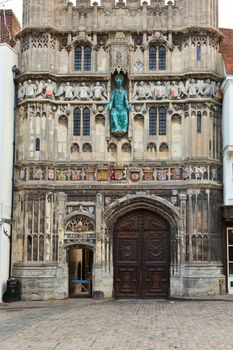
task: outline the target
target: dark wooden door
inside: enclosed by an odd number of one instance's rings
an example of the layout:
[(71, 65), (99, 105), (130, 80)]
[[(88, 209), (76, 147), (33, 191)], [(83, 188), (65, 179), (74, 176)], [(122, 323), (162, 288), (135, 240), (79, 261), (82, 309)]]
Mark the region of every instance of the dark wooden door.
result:
[(167, 222), (160, 216), (148, 211), (138, 210), (128, 214), (116, 224), (114, 232), (114, 286), (116, 298), (161, 298), (168, 297), (169, 285), (169, 226)]

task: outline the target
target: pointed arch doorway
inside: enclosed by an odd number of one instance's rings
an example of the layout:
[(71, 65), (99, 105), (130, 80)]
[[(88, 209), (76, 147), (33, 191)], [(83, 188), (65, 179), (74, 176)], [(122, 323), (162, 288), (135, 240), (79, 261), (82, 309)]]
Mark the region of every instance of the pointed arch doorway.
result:
[(148, 210), (143, 210), (139, 209), (128, 213), (117, 221), (114, 227), (114, 289), (116, 298), (166, 298), (169, 296), (170, 246), (170, 227), (167, 221), (161, 216)]

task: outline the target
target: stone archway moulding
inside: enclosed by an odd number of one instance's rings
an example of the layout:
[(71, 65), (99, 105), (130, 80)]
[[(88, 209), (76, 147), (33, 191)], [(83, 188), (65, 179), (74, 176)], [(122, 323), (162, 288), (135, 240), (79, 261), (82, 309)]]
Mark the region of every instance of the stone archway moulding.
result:
[(181, 222), (181, 217), (178, 208), (164, 199), (155, 195), (137, 194), (133, 195), (127, 195), (117, 200), (110, 204), (104, 214), (104, 218), (109, 230), (112, 230), (114, 225), (118, 220), (121, 217), (128, 212), (138, 209), (144, 209), (149, 210), (158, 214), (164, 217), (168, 221), (171, 226), (176, 226), (178, 231), (181, 227), (182, 223)]

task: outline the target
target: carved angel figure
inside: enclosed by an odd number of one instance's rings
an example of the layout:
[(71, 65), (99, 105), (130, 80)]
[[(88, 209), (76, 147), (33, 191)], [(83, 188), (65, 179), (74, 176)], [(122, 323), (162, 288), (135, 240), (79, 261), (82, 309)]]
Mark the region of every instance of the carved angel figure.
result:
[(90, 87), (86, 86), (87, 85), (83, 82), (80, 87), (80, 89), (79, 96), (80, 100), (87, 100), (90, 96), (91, 98), (91, 91)]
[(73, 94), (74, 88), (69, 84), (71, 83), (67, 82), (64, 88), (65, 98), (66, 99), (73, 99), (74, 95)]
[(17, 99), (20, 101), (22, 101), (25, 95), (25, 85), (21, 83), (19, 83), (18, 88), (17, 95)]
[(155, 97), (158, 99), (162, 98), (166, 96), (166, 90), (165, 86), (162, 85), (160, 81), (158, 81), (156, 86), (155, 87)]
[(95, 86), (92, 86), (92, 94), (94, 99), (97, 100), (107, 99), (107, 94), (106, 89), (104, 83), (102, 86), (98, 81)]
[(142, 81), (139, 84), (139, 86), (137, 82), (134, 85), (133, 95), (132, 97), (133, 99), (142, 100), (149, 99), (147, 98), (152, 97), (151, 87), (150, 87)]
[(211, 82), (210, 79), (207, 79), (205, 83), (204, 84), (204, 96), (209, 97), (213, 96), (215, 92), (215, 82)]
[(63, 82), (58, 89), (55, 95), (55, 97), (60, 97), (64, 94), (65, 90), (65, 86), (66, 86)]
[(29, 81), (25, 83), (25, 94), (26, 98), (31, 98), (35, 97), (36, 88), (35, 84), (33, 84), (31, 80), (27, 80)]
[(186, 85), (186, 89), (188, 93), (189, 96), (192, 97), (196, 96), (197, 94), (197, 87), (194, 79), (190, 80), (192, 81), (188, 80), (187, 79)]
[(53, 82), (49, 79), (47, 83), (44, 84), (45, 92), (45, 97), (48, 98), (55, 99), (55, 95), (57, 91), (57, 86), (55, 82)]
[(180, 81), (179, 84), (179, 95), (182, 97), (187, 96), (187, 91), (183, 82)]
[(43, 92), (45, 87), (45, 83), (44, 80), (40, 80), (42, 81), (36, 81), (35, 84), (36, 82), (36, 87), (35, 96), (38, 97), (42, 97), (40, 98), (44, 97), (43, 94)]

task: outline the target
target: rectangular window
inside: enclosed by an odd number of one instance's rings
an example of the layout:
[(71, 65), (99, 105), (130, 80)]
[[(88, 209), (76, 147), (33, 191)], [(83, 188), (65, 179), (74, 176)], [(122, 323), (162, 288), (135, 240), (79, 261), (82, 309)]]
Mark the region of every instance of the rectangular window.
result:
[(90, 135), (90, 114), (86, 114), (86, 116), (84, 113), (83, 118), (83, 135), (85, 136)]
[(84, 50), (84, 70), (86, 71), (90, 71), (91, 69), (91, 49), (89, 47), (85, 47)]
[(152, 47), (154, 46), (150, 47), (149, 52), (149, 69), (152, 70), (156, 70), (156, 59), (157, 61), (156, 55), (157, 57), (156, 52), (157, 54), (156, 49), (157, 51), (156, 47)]
[(74, 110), (73, 123), (73, 135), (78, 136), (80, 136), (81, 126), (81, 113), (79, 108), (77, 108)]
[(163, 107), (162, 106), (159, 110), (159, 135), (166, 135), (166, 109)]
[(196, 51), (196, 57), (197, 61), (201, 61), (201, 46), (197, 46)]
[(81, 71), (82, 63), (82, 47), (76, 47), (75, 50), (75, 60), (74, 64), (76, 72), (77, 71)]
[(161, 48), (160, 46), (158, 50), (159, 54), (159, 70), (166, 70), (166, 51), (165, 47), (161, 46)]
[(156, 108), (152, 108), (154, 107), (150, 108), (149, 115), (149, 135), (156, 135), (157, 133), (157, 112)]
[(201, 118), (202, 118), (201, 112), (198, 112), (197, 115), (197, 133), (201, 133), (202, 126), (202, 122)]

